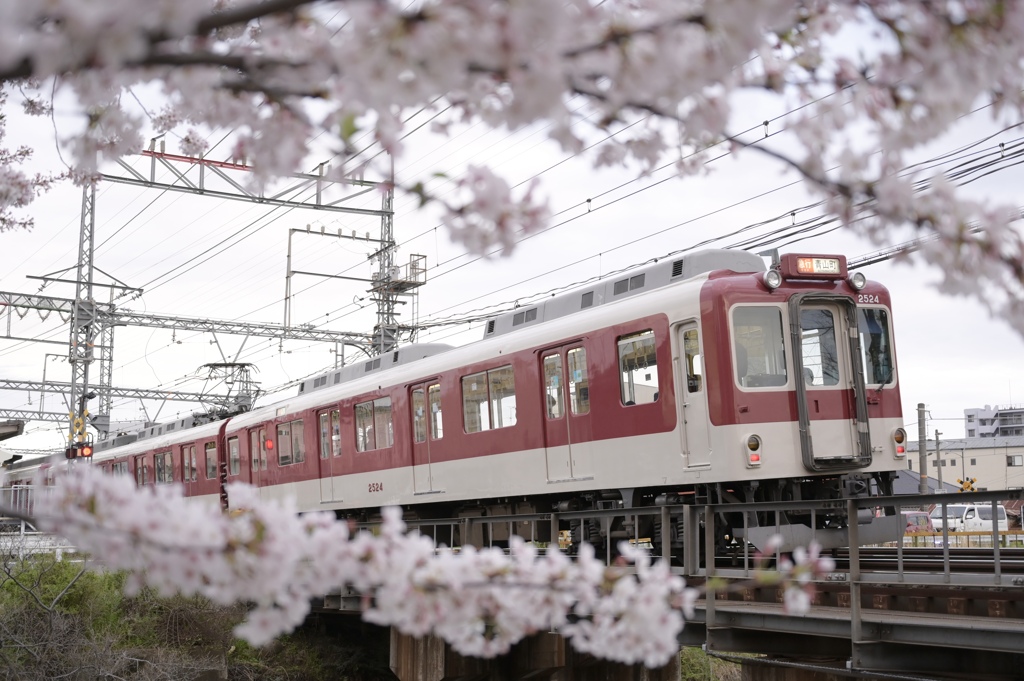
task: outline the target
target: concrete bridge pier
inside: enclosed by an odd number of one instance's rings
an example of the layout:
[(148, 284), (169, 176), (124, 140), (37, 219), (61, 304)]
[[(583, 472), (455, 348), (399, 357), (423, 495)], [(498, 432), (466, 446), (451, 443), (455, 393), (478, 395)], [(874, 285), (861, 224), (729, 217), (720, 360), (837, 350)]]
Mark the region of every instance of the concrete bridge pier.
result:
[(569, 643), (558, 634), (544, 633), (535, 635), (517, 644), (508, 655), (490, 660), (464, 657), (455, 653), (442, 639), (432, 636), (417, 639), (403, 634), (392, 628), (390, 634), (390, 668), (400, 681), (517, 681), (523, 679), (562, 681), (678, 681), (680, 672), (678, 655), (674, 662), (658, 669), (648, 669), (642, 665), (624, 665), (597, 659), (574, 651)]

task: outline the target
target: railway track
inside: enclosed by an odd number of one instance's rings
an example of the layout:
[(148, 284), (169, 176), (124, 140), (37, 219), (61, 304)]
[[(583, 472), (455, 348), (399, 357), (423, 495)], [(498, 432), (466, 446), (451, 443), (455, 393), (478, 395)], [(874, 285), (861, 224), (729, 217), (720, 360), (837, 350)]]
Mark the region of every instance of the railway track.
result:
[[(991, 547), (985, 548), (973, 547), (969, 548), (915, 547), (904, 547), (901, 556), (897, 547), (872, 547), (859, 550), (861, 570), (882, 571), (942, 572), (947, 564), (950, 572), (967, 573), (993, 573), (996, 562), (995, 552)], [(1024, 574), (1024, 548), (999, 548), (998, 560), (1000, 571), (1004, 574)], [(849, 570), (849, 549), (838, 549), (832, 552), (839, 570)]]

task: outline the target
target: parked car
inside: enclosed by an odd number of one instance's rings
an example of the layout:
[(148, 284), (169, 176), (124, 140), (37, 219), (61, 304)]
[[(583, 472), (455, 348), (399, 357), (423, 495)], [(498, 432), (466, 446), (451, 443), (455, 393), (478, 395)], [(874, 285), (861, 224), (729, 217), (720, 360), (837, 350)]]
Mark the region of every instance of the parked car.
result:
[[(992, 507), (988, 504), (947, 504), (944, 518), (942, 505), (938, 505), (930, 512), (930, 519), (936, 532), (941, 532), (943, 528), (948, 526), (949, 531), (959, 532), (964, 531), (972, 532), (992, 530)], [(997, 518), (997, 529), (1001, 531), (1009, 530), (1008, 518), (1005, 507), (999, 504), (996, 508)]]
[(934, 532), (934, 527), (928, 513), (923, 511), (903, 511), (902, 514), (906, 523), (905, 534), (912, 534), (929, 533)]

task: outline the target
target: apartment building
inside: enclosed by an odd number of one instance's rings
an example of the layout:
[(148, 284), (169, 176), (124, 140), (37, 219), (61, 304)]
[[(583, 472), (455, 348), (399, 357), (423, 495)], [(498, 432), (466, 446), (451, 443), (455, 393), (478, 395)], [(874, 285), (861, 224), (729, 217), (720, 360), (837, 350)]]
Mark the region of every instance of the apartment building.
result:
[(983, 438), (1024, 436), (1024, 406), (1017, 405), (995, 406), (986, 405), (983, 409), (976, 408), (970, 409), (964, 409), (964, 432), (968, 439), (975, 437)]

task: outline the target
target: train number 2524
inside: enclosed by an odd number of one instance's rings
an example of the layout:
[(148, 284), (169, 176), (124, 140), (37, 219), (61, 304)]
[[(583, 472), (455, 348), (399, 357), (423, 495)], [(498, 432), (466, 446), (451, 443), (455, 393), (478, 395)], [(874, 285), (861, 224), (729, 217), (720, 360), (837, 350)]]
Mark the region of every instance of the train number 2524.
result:
[(859, 294), (858, 297), (858, 303), (880, 303), (879, 296), (874, 294)]
[(383, 483), (377, 482), (372, 482), (368, 484), (368, 490), (370, 493), (379, 492), (383, 492)]

